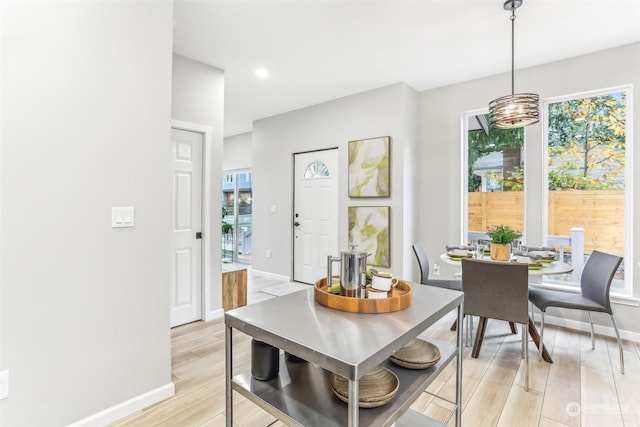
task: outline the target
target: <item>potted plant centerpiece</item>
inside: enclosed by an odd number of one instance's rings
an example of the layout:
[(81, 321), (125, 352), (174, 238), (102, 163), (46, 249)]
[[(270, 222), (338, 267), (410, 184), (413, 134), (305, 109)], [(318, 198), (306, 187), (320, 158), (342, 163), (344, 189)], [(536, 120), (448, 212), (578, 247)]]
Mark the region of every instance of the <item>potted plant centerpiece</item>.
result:
[(490, 248), (490, 258), (499, 261), (508, 261), (510, 258), (512, 242), (520, 237), (522, 234), (514, 230), (511, 227), (503, 225), (498, 225), (488, 230), (487, 233), (491, 239)]

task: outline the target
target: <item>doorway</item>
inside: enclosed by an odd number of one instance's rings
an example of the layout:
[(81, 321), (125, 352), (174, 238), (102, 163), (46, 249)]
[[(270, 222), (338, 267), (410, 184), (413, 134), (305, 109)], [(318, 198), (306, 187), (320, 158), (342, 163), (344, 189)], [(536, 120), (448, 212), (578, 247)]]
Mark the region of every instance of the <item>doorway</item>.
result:
[(304, 283), (313, 284), (319, 279), (327, 275), (327, 256), (337, 256), (338, 246), (338, 189), (339, 185), (338, 148), (328, 149), (294, 154), (294, 185), (293, 228), (293, 280)]

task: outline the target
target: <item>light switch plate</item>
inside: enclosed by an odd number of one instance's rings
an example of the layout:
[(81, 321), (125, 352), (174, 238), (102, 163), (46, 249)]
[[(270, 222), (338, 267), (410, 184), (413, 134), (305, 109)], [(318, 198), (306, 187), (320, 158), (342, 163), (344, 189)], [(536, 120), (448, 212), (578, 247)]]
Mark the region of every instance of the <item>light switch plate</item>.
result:
[(134, 227), (135, 223), (134, 216), (134, 207), (112, 207), (112, 228)]

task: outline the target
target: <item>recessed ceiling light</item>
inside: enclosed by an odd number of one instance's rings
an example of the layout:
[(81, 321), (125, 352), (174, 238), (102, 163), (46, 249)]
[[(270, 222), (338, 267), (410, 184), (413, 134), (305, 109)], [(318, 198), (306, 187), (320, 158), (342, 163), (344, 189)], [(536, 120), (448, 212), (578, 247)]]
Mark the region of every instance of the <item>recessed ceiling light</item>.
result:
[(269, 71), (265, 68), (258, 68), (255, 73), (257, 77), (261, 78), (265, 78), (269, 75)]

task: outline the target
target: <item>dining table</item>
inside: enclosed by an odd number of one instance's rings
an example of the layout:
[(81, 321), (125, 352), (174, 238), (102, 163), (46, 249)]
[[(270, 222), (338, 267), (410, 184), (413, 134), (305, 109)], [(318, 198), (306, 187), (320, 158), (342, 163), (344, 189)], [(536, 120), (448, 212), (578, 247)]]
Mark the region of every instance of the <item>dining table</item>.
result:
[[(570, 274), (573, 270), (572, 265), (559, 261), (553, 261), (551, 262), (541, 263), (542, 267), (529, 268), (529, 277), (537, 277), (547, 275)], [(446, 251), (440, 255), (441, 260), (447, 264), (460, 267), (461, 263), (461, 257), (450, 257)], [(512, 260), (504, 261), (500, 261), (492, 260), (489, 255), (472, 256), (474, 258), (496, 262), (516, 262)]]
[[(555, 261), (540, 263), (542, 266), (536, 265), (529, 268), (529, 277), (535, 280), (540, 278), (545, 275), (555, 275), (572, 273), (573, 269), (571, 265), (557, 260), (553, 260)], [(542, 354), (543, 360), (549, 363), (554, 363), (544, 344), (540, 342), (540, 337), (533, 320), (529, 315), (528, 331), (534, 343), (538, 349), (543, 345)], [(445, 252), (440, 255), (440, 259), (446, 264), (461, 267), (461, 257), (457, 256), (451, 257), (449, 253)], [(478, 254), (474, 252), (469, 254), (467, 257), (488, 261), (499, 262), (516, 262), (513, 258), (508, 261), (500, 261), (492, 260), (490, 256), (485, 254)], [(478, 333), (472, 354), (473, 357), (477, 358), (482, 344), (482, 337)], [(514, 324), (510, 324), (512, 333), (516, 333)], [(481, 319), (481, 324), (486, 323), (486, 319)]]

